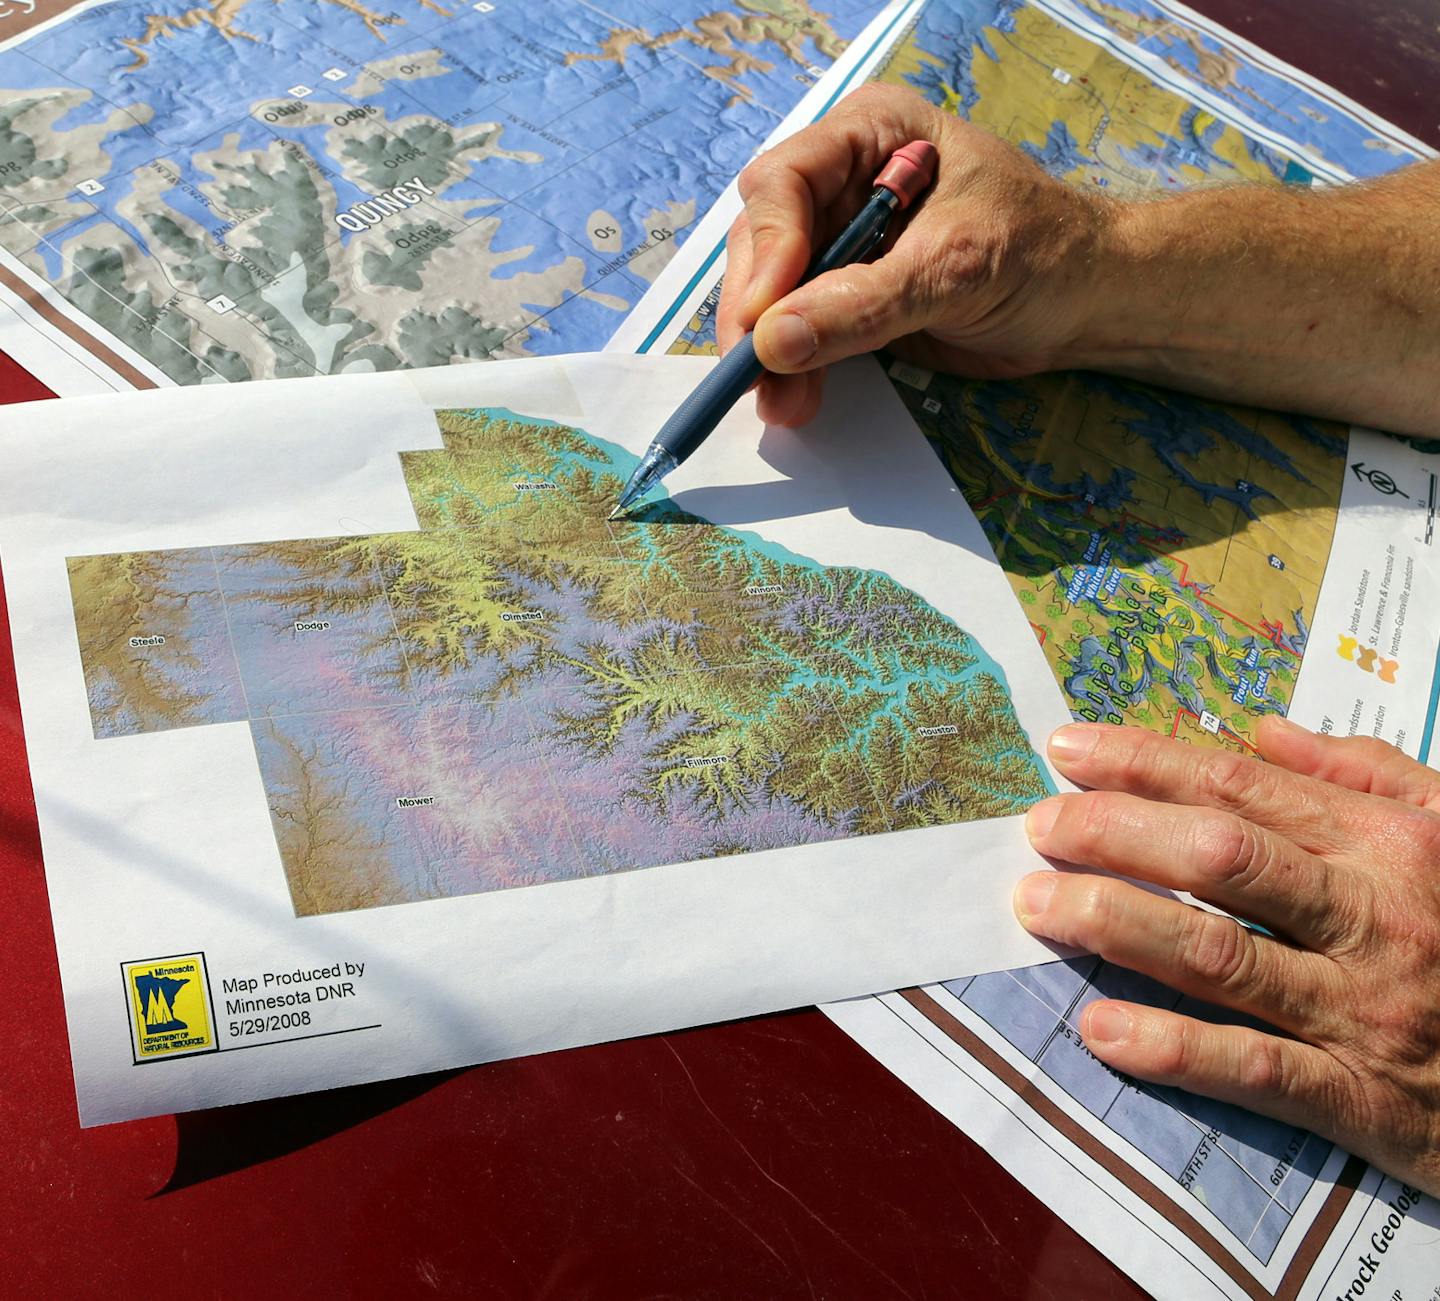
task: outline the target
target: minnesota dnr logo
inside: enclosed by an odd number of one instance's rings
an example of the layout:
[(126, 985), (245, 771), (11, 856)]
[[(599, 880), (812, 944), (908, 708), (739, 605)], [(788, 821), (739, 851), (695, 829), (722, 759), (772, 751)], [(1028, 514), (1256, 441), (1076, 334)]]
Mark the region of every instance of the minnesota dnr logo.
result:
[(139, 1062), (216, 1050), (212, 1005), (203, 952), (120, 964), (129, 1004), (134, 1060)]

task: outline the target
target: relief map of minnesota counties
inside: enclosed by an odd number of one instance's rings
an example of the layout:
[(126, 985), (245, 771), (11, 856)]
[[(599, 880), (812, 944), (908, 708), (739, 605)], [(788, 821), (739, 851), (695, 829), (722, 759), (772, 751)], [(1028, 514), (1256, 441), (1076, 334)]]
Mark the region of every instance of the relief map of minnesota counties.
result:
[[(396, 0), (382, 11), (360, 0), (161, 0), (78, 6), (0, 48), (0, 245), (34, 280), (58, 293), (92, 337), (83, 346), (136, 386), (425, 366), (466, 359), (593, 350), (603, 344), (698, 217), (877, 8), (873, 1), (827, 0), (823, 12), (807, 0), (547, 0)], [(44, 309), (37, 292), (13, 269), (0, 267), (5, 286)], [(0, 25), (2, 39), (37, 7), (25, 0)], [(152, 375), (113, 349), (117, 340), (153, 369)]]
[[(1084, 372), (990, 383), (933, 373), (895, 361), (890, 368), (897, 390), (979, 517), (1077, 718), (1142, 725), (1198, 743), (1246, 749), (1260, 715), (1284, 711), (1295, 686), (1333, 534), (1345, 464), (1346, 431), (1337, 425), (1222, 405)], [(1404, 161), (1396, 145), (1293, 85), (1275, 85), (1230, 50), (1141, 3), (1064, 5), (1030, 0), (929, 0), (872, 78), (912, 88), (943, 109), (993, 131), (1070, 185), (1129, 196), (1223, 181), (1309, 186), (1313, 175), (1292, 158), (1240, 130), (1124, 57), (1120, 38), (1161, 52), (1165, 67), (1237, 102), (1276, 134), (1290, 127), (1332, 165), (1373, 174)], [(713, 352), (716, 287), (670, 348), (671, 352)], [(1076, 27), (1081, 19), (1103, 22), (1106, 44)]]
[(69, 572), (93, 726), (97, 738), (248, 719), (294, 906), (303, 915), (484, 891), (770, 848), (1018, 813), (1049, 792), (1048, 778), (1014, 712), (1002, 670), (964, 630), (881, 572), (820, 565), (746, 533), (710, 524), (664, 503), (614, 525), (603, 520), (637, 458), (575, 429), (494, 409), (438, 412), (444, 448), (400, 456), (420, 528), (415, 532), (71, 558)]

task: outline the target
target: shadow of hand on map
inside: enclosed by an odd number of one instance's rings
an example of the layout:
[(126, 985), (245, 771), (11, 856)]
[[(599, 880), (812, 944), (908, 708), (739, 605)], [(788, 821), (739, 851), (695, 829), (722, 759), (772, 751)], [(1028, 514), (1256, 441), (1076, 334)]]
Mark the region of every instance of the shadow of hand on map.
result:
[[(945, 543), (958, 546), (988, 560), (992, 553), (983, 533), (957, 505), (943, 466), (934, 461), (933, 474), (945, 482), (945, 491), (906, 493), (877, 490), (875, 485), (896, 482), (895, 472), (877, 472), (877, 460), (893, 460), (893, 454), (880, 439), (870, 444), (847, 438), (840, 446), (830, 441), (824, 428), (813, 426), (798, 431), (767, 425), (756, 450), (764, 462), (786, 477), (761, 483), (727, 484), (682, 490), (668, 500), (671, 505), (708, 522), (734, 527), (819, 515), (842, 508), (864, 524), (886, 529), (925, 533)], [(922, 473), (930, 465), (929, 455), (922, 446), (907, 448)]]

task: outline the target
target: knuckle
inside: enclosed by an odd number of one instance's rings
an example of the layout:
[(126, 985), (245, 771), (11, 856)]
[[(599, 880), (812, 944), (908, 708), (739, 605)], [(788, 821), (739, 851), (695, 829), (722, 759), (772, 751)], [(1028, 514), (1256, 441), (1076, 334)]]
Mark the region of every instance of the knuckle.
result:
[(847, 113), (866, 118), (893, 116), (899, 113), (910, 112), (922, 106), (928, 110), (929, 104), (914, 91), (903, 87), (876, 82), (870, 82), (858, 88), (844, 99), (843, 106)]
[(1357, 888), (1351, 878), (1335, 870), (1325, 856), (1313, 855), (1307, 860), (1312, 874), (1308, 888), (1311, 897), (1321, 903), (1313, 915), (1317, 943), (1332, 959), (1343, 960), (1359, 958), (1364, 952), (1376, 927), (1376, 900)]
[(740, 197), (747, 205), (753, 199), (766, 195), (775, 188), (790, 168), (771, 151), (752, 160), (740, 173), (737, 182)]
[(752, 226), (751, 237), (751, 268), (752, 274), (764, 267), (772, 257), (780, 243), (780, 234), (774, 227), (759, 221)]
[(1217, 886), (1243, 887), (1262, 874), (1268, 861), (1267, 842), (1253, 825), (1234, 815), (1197, 818), (1191, 833), (1193, 853), (1196, 869), (1205, 880)]
[(1205, 984), (1228, 990), (1246, 986), (1252, 973), (1255, 949), (1242, 927), (1231, 919), (1196, 910), (1180, 948), (1182, 964), (1191, 975)]
[(1421, 863), (1433, 869), (1440, 861), (1440, 815), (1427, 809), (1419, 809), (1406, 820), (1406, 825), (1399, 828), (1401, 835), (1413, 848)]
[(761, 155), (750, 162), (741, 170), (737, 178), (737, 188), (742, 200), (748, 202), (762, 184), (774, 165), (767, 155)]
[(1062, 808), (1062, 826), (1069, 849), (1082, 855), (1088, 855), (1098, 846), (1106, 844), (1115, 819), (1117, 797), (1110, 793), (1094, 791), (1074, 796), (1066, 800)]
[(1433, 1060), (1436, 1031), (1436, 1017), (1401, 1000), (1388, 1000), (1370, 1012), (1368, 1020), (1376, 1042), (1383, 1045), (1386, 1058), (1404, 1067), (1422, 1066)]
[(1367, 764), (1379, 767), (1387, 766), (1397, 758), (1404, 758), (1404, 752), (1392, 744), (1379, 738), (1369, 737), (1342, 738), (1340, 744), (1345, 746)]
[(845, 97), (842, 105), (847, 112), (867, 114), (880, 105), (893, 100), (895, 91), (899, 88), (876, 82), (869, 82), (857, 88)]
[(1125, 788), (1137, 791), (1149, 790), (1156, 786), (1164, 771), (1166, 754), (1160, 737), (1133, 728), (1101, 734), (1090, 761), (1101, 763), (1115, 772), (1118, 780)]
[(973, 291), (983, 283), (990, 271), (990, 260), (975, 241), (958, 235), (940, 244), (920, 266), (920, 286), (930, 301), (943, 302), (949, 299), (957, 289)]
[[(888, 295), (877, 291), (869, 291), (855, 279), (846, 277), (835, 288), (837, 299), (834, 305), (835, 311), (820, 315), (811, 322), (818, 336), (825, 332), (827, 327), (836, 325), (843, 326), (843, 333), (854, 338), (870, 338), (884, 332), (884, 327), (890, 316)], [(819, 341), (822, 349), (828, 341), (822, 337)]]
[(1191, 1075), (1196, 1066), (1198, 1056), (1197, 1035), (1197, 1024), (1186, 1019), (1179, 1019), (1171, 1022), (1165, 1029), (1154, 1048), (1154, 1062), (1157, 1073), (1169, 1079), (1183, 1079)]
[(896, 290), (896, 271), (882, 262), (838, 271), (815, 282), (806, 303), (815, 309), (804, 312), (816, 334), (819, 353), (829, 355), (834, 349), (853, 350), (857, 345), (869, 348), (888, 343), (904, 331), (905, 322), (901, 294)]
[(1215, 751), (1205, 756), (1198, 773), (1200, 790), (1205, 801), (1213, 806), (1239, 811), (1251, 805), (1263, 769), (1256, 763), (1238, 755)]
[(1076, 933), (1081, 942), (1097, 947), (1109, 933), (1115, 913), (1115, 903), (1112, 882), (1099, 878), (1090, 878), (1077, 894), (1072, 910)]
[(1239, 1068), (1239, 1081), (1248, 1094), (1261, 1098), (1274, 1099), (1285, 1097), (1291, 1089), (1290, 1073), (1283, 1044), (1273, 1036), (1253, 1031), (1246, 1035)]
[(1335, 1130), (1362, 1135), (1383, 1134), (1394, 1138), (1395, 1150), (1440, 1151), (1440, 1112), (1415, 1087), (1417, 1073), (1410, 1064), (1380, 1056), (1368, 1037), (1326, 1044), (1327, 1058), (1306, 1082)]
[(1440, 961), (1440, 922), (1430, 909), (1416, 907), (1412, 889), (1405, 882), (1389, 882), (1371, 897), (1369, 911), (1369, 930), (1386, 950), (1391, 967), (1419, 973), (1433, 970)]
[(1383, 1082), (1377, 1077), (1373, 1049), (1367, 1044), (1361, 1047), (1345, 1042), (1327, 1043), (1328, 1068), (1317, 1072), (1310, 1082), (1310, 1093), (1319, 1111), (1333, 1128), (1355, 1134), (1400, 1132), (1402, 1117), (1390, 1115), (1393, 1099)]

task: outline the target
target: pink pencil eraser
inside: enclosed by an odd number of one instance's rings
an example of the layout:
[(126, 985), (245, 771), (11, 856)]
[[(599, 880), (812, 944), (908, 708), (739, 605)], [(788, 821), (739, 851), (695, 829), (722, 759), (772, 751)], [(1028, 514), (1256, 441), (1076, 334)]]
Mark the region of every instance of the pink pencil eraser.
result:
[(938, 159), (938, 151), (930, 141), (916, 140), (903, 146), (894, 152), (875, 180), (875, 186), (888, 189), (895, 195), (902, 210), (906, 209), (928, 186), (933, 178)]

